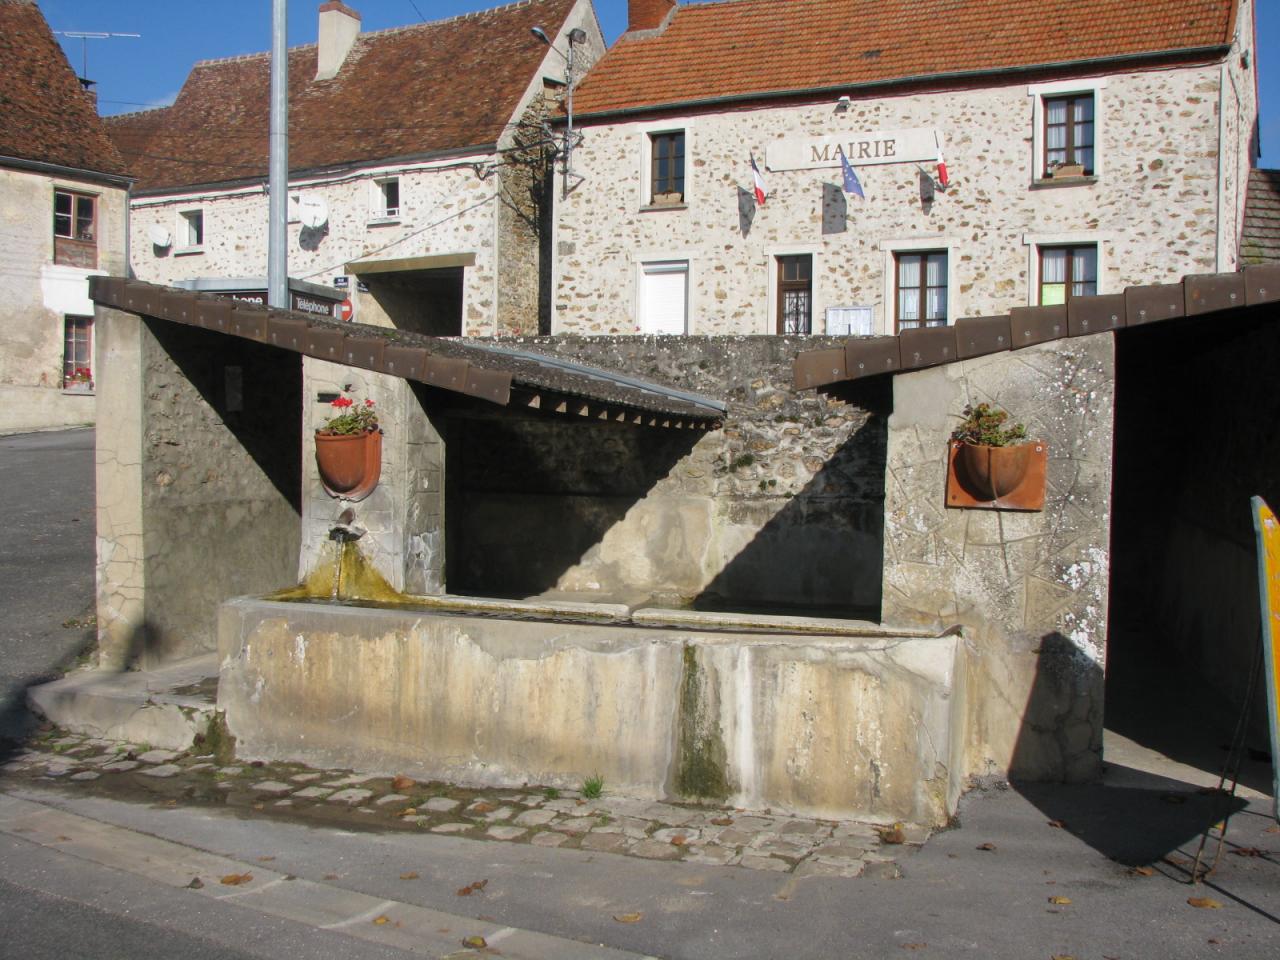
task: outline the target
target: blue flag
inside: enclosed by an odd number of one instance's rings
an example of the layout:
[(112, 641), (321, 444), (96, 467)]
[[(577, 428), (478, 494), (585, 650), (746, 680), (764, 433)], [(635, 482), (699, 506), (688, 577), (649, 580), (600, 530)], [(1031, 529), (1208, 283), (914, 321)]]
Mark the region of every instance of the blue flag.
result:
[(860, 198), (865, 199), (863, 189), (854, 169), (842, 149), (840, 153), (843, 181), (843, 187), (846, 193), (857, 194)]

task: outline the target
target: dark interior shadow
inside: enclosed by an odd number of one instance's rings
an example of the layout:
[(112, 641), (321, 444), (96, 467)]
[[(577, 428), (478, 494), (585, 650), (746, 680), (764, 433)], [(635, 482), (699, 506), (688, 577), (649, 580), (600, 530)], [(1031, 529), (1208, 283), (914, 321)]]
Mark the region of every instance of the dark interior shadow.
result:
[(22, 677), (10, 683), (0, 694), (0, 764), (8, 761), (21, 749), (26, 739), (36, 727), (39, 721), (28, 709), (26, 695), (31, 687), (55, 680), (64, 675), (92, 652), (96, 643), (95, 630), (92, 626), (84, 627), (81, 635), (75, 645), (57, 658), (40, 674)]
[[(743, 497), (729, 505), (730, 518), (761, 525), (754, 537), (715, 577), (693, 602), (697, 609), (773, 612), (879, 620), (884, 553), (883, 522), (887, 421), (885, 397), (864, 395), (862, 404), (872, 411), (868, 419), (822, 465), (797, 495), (781, 500), (765, 478), (755, 496)], [(725, 467), (749, 487), (754, 483), (753, 465), (747, 455)]]
[(202, 397), (295, 512), (301, 515), (301, 456), (302, 364), (300, 355), (271, 346), (194, 327), (146, 318), (149, 329), (178, 369)]
[(562, 418), (457, 413), (447, 418), (446, 576), (449, 592), (500, 597), (524, 597), (549, 590), (689, 453), (702, 433)]

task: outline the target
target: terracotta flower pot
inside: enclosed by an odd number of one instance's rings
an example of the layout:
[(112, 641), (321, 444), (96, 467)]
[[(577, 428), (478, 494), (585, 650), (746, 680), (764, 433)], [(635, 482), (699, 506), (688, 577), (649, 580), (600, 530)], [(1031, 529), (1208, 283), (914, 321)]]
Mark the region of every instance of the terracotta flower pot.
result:
[(1028, 443), (999, 447), (961, 443), (959, 449), (958, 456), (966, 484), (975, 496), (994, 501), (1007, 495), (1019, 486), (1026, 474), (1033, 445)]
[(349, 435), (334, 435), (317, 431), (315, 435), (315, 455), (321, 481), (329, 496), (354, 501), (362, 500), (372, 492), (380, 479), (382, 436), (380, 431)]

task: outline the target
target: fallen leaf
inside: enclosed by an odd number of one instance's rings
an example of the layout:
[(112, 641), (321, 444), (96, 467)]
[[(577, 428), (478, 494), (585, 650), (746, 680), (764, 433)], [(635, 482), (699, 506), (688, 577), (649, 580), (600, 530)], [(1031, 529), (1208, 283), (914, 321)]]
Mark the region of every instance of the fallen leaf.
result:
[(680, 846), (687, 844), (688, 841), (686, 837), (682, 835), (676, 835), (671, 838), (670, 843), (671, 845)]
[(909, 942), (900, 944), (902, 949), (917, 950), (927, 948), (927, 943), (919, 942)]
[(879, 831), (879, 836), (882, 843), (894, 845), (905, 843), (905, 834), (900, 823), (895, 823), (892, 827)]
[(461, 888), (456, 891), (458, 896), (469, 896), (474, 892), (478, 892), (484, 889), (488, 882), (486, 878), (485, 880), (476, 881)]
[(398, 812), (397, 815), (403, 817), (417, 814), (416, 808), (412, 807), (408, 807)]
[(399, 879), (404, 880), (413, 880), (419, 878), (419, 873), (412, 871), (400, 874)]
[(717, 826), (731, 826), (735, 821), (730, 817), (711, 818), (710, 823)]
[(252, 808), (257, 811), (261, 811), (265, 809), (265, 804), (261, 802), (257, 802), (252, 804)]
[(1263, 832), (1273, 834), (1280, 833), (1280, 825), (1273, 825), (1266, 828)]
[(1235, 855), (1245, 857), (1262, 857), (1266, 855), (1266, 852), (1256, 847), (1241, 847), (1229, 851)]
[(68, 836), (64, 835), (58, 835), (56, 839), (60, 842), (69, 842), (72, 838)]
[(1058, 905), (1069, 905), (1073, 902), (1070, 898), (1063, 896), (1052, 896), (1048, 898), (1048, 902)]
[(487, 947), (487, 941), (481, 936), (470, 936), (463, 939), (461, 942), (464, 947), (476, 949), (482, 949)]
[(1155, 872), (1154, 869), (1148, 866), (1136, 866), (1127, 871), (1132, 875), (1146, 877), (1153, 876)]
[(277, 858), (275, 856), (266, 855), (260, 856), (256, 859), (260, 862), (268, 862), (273, 861)]
[(1188, 904), (1194, 907), (1206, 909), (1222, 909), (1222, 904), (1214, 899), (1205, 897), (1192, 897), (1187, 900)]
[(388, 917), (385, 915), (380, 915), (371, 921), (375, 925), (384, 925), (390, 922)]
[(478, 801), (467, 811), (472, 813), (481, 814), (492, 812), (497, 808), (492, 804), (485, 801)]
[(416, 781), (404, 775), (397, 775), (392, 781), (392, 787), (395, 792), (404, 792), (409, 790), (416, 786)]
[(336, 880), (339, 878), (337, 874), (331, 873), (323, 875), (323, 879), (328, 880)]
[(1075, 960), (1075, 958), (1071, 955), (1052, 955), (1051, 960)]
[(219, 882), (224, 885), (238, 886), (250, 882), (253, 878), (251, 873), (246, 872), (241, 874), (231, 874), (223, 876)]
[(1184, 867), (1190, 865), (1192, 861), (1184, 857), (1171, 854), (1163, 858), (1163, 861), (1174, 866)]
[(1062, 829), (1066, 827), (1065, 821), (1055, 819), (1047, 822), (1047, 825), (1053, 828), (1057, 828)]
[(185, 886), (189, 889), (193, 889), (198, 890), (203, 888), (204, 884), (199, 877), (193, 877), (190, 883)]
[(996, 847), (993, 843), (989, 842), (984, 842), (976, 847), (977, 850), (986, 851), (995, 851)]
[(618, 922), (623, 923), (634, 923), (638, 922), (642, 919), (643, 914), (639, 912), (632, 912), (614, 915), (613, 919)]
[(1220, 944), (1221, 942), (1218, 938), (1209, 938), (1206, 943), (1213, 944)]

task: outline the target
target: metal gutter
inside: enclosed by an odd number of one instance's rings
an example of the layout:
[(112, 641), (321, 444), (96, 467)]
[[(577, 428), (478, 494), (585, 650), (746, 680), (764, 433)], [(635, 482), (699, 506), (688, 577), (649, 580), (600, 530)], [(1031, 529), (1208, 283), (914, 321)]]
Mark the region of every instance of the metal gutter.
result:
[(593, 380), (628, 387), (660, 397), (679, 400), (703, 407), (720, 415), (726, 415), (728, 407), (725, 403), (696, 394), (668, 387), (620, 374), (528, 351), (469, 341), (466, 347), (513, 358), (520, 359), (578, 375)]
[[(577, 121), (610, 119), (657, 112), (699, 110), (709, 107), (802, 97), (814, 97), (849, 94), (922, 84), (940, 84), (952, 81), (1000, 77), (1014, 78), (1043, 72), (1067, 69), (1090, 69), (1131, 63), (1136, 64), (1172, 58), (1193, 61), (1211, 56), (1221, 58), (1229, 53), (1232, 45), (1228, 43), (1201, 47), (1159, 51), (1141, 54), (1130, 54), (1012, 67), (914, 75), (860, 83), (746, 93), (577, 114)], [(563, 117), (555, 117), (554, 122), (561, 125), (565, 122)]]
[[(292, 182), (297, 179), (324, 177), (347, 174), (369, 168), (464, 157), (473, 155), (497, 153), (498, 148), (496, 143), (468, 145), (464, 148), (450, 148), (422, 153), (347, 162), (326, 166), (289, 170), (290, 189), (297, 185)], [(265, 173), (259, 176), (238, 178), (232, 180), (170, 185), (161, 187), (146, 188), (133, 192), (136, 198), (183, 194), (198, 191), (243, 189), (266, 184), (268, 177)]]
[(0, 155), (0, 165), (60, 176), (72, 177), (101, 183), (111, 186), (127, 189), (137, 178), (126, 175), (116, 175), (39, 161)]

